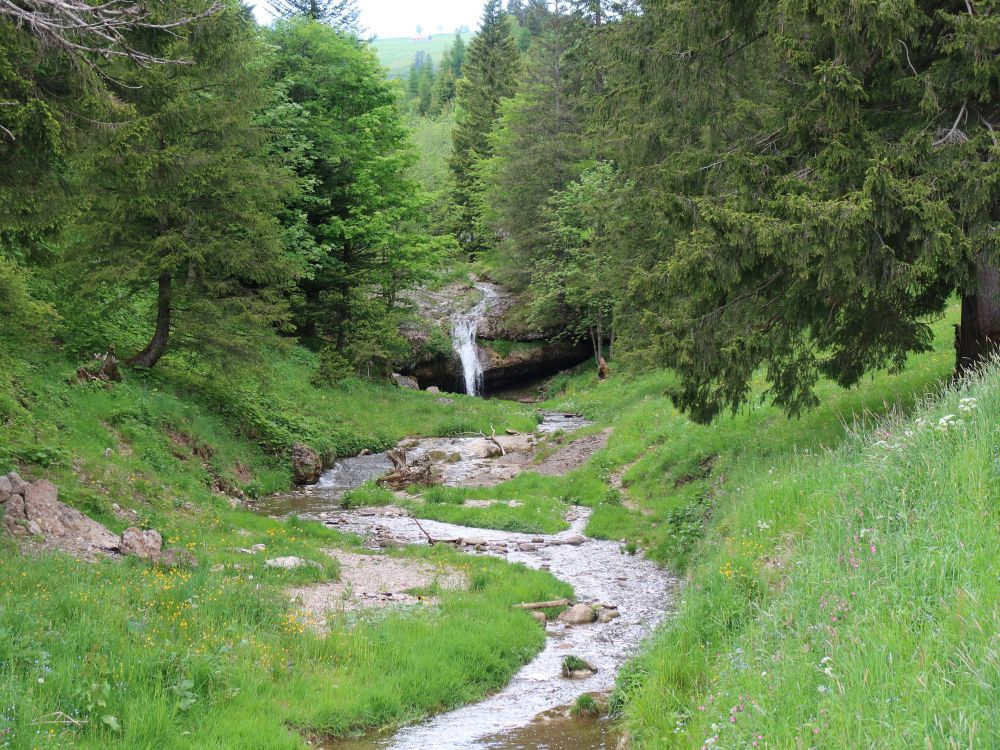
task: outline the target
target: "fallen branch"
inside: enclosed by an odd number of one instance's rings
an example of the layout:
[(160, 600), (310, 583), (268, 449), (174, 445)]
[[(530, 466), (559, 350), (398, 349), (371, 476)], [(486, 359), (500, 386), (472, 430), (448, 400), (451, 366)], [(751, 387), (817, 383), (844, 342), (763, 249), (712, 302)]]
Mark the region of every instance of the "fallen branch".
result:
[(530, 603), (521, 603), (513, 605), (513, 607), (525, 610), (534, 610), (569, 606), (572, 600), (564, 599)]
[(422, 526), (417, 518), (413, 517), (412, 519), (417, 526), (427, 539), (430, 546), (435, 546), (436, 542)]
[(491, 424), (491, 435), (486, 439), (488, 440), (498, 447), (501, 452), (501, 456), (505, 456), (506, 452), (504, 448), (501, 444), (496, 438), (496, 433), (495, 428)]

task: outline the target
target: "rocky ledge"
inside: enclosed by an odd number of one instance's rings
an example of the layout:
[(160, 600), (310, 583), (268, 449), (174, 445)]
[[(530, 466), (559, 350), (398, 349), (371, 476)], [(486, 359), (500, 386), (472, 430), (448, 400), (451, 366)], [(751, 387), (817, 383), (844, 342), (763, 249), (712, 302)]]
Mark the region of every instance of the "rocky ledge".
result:
[(46, 479), (28, 483), (15, 472), (0, 476), (0, 530), (13, 537), (37, 544), (42, 547), (67, 552), (89, 560), (108, 555), (130, 555), (149, 560), (165, 566), (193, 566), (197, 562), (188, 550), (181, 548), (162, 549), (162, 536), (154, 530), (142, 530), (136, 527), (129, 527), (119, 536), (88, 516), (58, 500), (58, 489)]
[[(550, 376), (586, 361), (591, 355), (591, 347), (587, 341), (573, 341), (557, 328), (547, 330), (534, 327), (525, 321), (523, 299), (494, 285), (496, 296), (477, 327), (477, 336), (484, 373), (484, 384), (487, 393), (513, 387)], [(447, 391), (463, 390), (461, 363), (450, 348), (451, 320), (454, 315), (475, 305), (479, 292), (467, 282), (457, 282), (435, 292), (421, 290), (411, 294), (416, 319), (404, 332), (412, 347), (410, 361), (398, 363), (400, 372), (414, 379), (419, 388), (435, 387)]]

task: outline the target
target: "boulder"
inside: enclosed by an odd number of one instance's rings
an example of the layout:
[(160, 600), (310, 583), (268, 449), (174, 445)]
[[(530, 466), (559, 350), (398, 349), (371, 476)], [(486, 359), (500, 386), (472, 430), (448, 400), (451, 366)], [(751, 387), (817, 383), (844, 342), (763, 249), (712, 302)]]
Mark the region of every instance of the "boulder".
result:
[(544, 612), (538, 611), (532, 611), (530, 614), (538, 623), (542, 628), (545, 628), (547, 623), (547, 618)]
[(4, 505), (3, 526), (7, 533), (20, 536), (27, 534), (44, 537), (52, 546), (66, 551), (89, 553), (96, 550), (109, 551), (118, 547), (119, 539), (101, 524), (58, 500), (58, 489), (44, 479), (27, 486), (16, 474), (8, 475), (13, 489), (23, 487), (23, 493), (12, 493)]
[(419, 390), (420, 388), (419, 384), (416, 378), (393, 372), (392, 377), (398, 387), (406, 389)]
[(307, 445), (300, 443), (293, 443), (291, 450), (291, 460), (295, 483), (300, 484), (316, 484), (322, 472), (322, 460), (318, 453)]
[(570, 625), (577, 625), (593, 623), (597, 619), (597, 615), (593, 608), (585, 604), (577, 604), (561, 612), (557, 618), (560, 622)]
[(440, 394), (441, 392), (440, 388), (436, 386), (431, 386), (426, 389), (426, 392), (433, 394)]
[(143, 531), (136, 527), (129, 527), (122, 534), (118, 550), (124, 555), (131, 555), (145, 559), (152, 559), (162, 551), (162, 537), (156, 530)]
[(29, 486), (27, 482), (20, 477), (16, 472), (11, 472), (6, 476), (11, 484), (11, 493), (16, 494), (23, 495)]
[(9, 477), (4, 475), (0, 475), (0, 504), (4, 504), (12, 495), (12, 485)]
[(304, 567), (310, 567), (321, 568), (322, 566), (316, 562), (293, 556), (286, 556), (266, 560), (265, 565), (270, 568), (289, 570)]

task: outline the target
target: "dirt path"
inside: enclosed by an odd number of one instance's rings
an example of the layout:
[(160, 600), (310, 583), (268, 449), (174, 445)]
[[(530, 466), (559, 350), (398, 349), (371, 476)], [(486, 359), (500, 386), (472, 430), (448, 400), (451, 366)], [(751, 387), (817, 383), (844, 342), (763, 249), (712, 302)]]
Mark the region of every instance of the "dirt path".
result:
[(564, 446), (534, 467), (528, 468), (542, 475), (553, 476), (562, 476), (586, 464), (594, 453), (606, 447), (612, 430), (608, 428), (597, 434), (580, 438)]

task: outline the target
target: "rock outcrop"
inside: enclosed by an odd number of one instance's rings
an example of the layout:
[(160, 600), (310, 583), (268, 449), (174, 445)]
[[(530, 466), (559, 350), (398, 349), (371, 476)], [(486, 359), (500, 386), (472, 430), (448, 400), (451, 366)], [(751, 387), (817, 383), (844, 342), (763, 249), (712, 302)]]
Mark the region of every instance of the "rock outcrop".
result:
[(58, 500), (58, 489), (45, 479), (28, 484), (15, 471), (5, 476), (0, 476), (0, 530), (11, 536), (39, 543), (44, 547), (74, 554), (90, 560), (99, 555), (119, 554), (136, 556), (168, 567), (197, 565), (194, 556), (187, 550), (180, 548), (162, 549), (162, 536), (156, 531), (129, 527), (119, 537), (95, 520)]
[(15, 471), (0, 480), (0, 506), (3, 514), (2, 525), (4, 532), (12, 536), (43, 541), (53, 547), (88, 556), (101, 552), (113, 552), (119, 547), (119, 538), (101, 524), (59, 501), (57, 488), (43, 479), (28, 485)]
[(318, 481), (323, 469), (321, 457), (315, 450), (302, 443), (294, 443), (291, 448), (290, 455), (295, 483), (302, 485), (314, 484)]
[[(495, 294), (477, 327), (477, 339), (483, 370), (483, 384), (486, 393), (519, 385), (527, 381), (538, 380), (575, 366), (593, 356), (589, 342), (572, 340), (563, 335), (559, 328), (543, 329), (525, 322), (523, 299), (501, 288), (493, 286)], [(481, 296), (469, 283), (458, 282), (438, 291), (420, 290), (412, 293), (411, 301), (414, 305), (415, 321), (402, 331), (412, 346), (410, 361), (398, 363), (401, 373), (414, 378), (419, 387), (464, 392), (464, 386), (461, 363), (451, 347), (452, 321), (455, 316), (472, 308)]]

